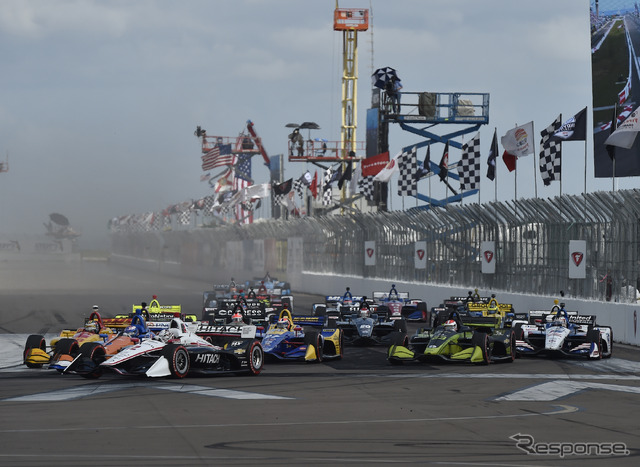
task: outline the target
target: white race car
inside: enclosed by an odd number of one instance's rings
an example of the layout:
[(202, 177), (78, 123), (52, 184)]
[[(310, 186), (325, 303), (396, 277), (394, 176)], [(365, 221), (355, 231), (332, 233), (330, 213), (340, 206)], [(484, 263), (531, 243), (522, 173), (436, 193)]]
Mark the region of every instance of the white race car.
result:
[(516, 351), (518, 356), (529, 355), (540, 355), (566, 357), (575, 356), (580, 356), (592, 359), (608, 358), (612, 356), (613, 342), (613, 333), (611, 327), (597, 325), (595, 316), (589, 315), (580, 315), (575, 311), (566, 311), (562, 302), (558, 307), (557, 300), (555, 306), (549, 311), (532, 310), (528, 314), (528, 320), (516, 320), (512, 321), (513, 334), (516, 339)]
[(159, 377), (170, 376), (182, 378), (191, 373), (214, 374), (225, 372), (249, 373), (255, 375), (260, 373), (264, 360), (264, 354), (261, 344), (255, 337), (256, 326), (207, 326), (208, 332), (207, 339), (202, 338), (188, 328), (182, 320), (175, 318), (171, 321), (169, 329), (161, 332), (154, 338), (144, 340), (140, 343), (126, 349), (101, 363), (100, 368), (126, 375), (145, 375), (149, 377)]

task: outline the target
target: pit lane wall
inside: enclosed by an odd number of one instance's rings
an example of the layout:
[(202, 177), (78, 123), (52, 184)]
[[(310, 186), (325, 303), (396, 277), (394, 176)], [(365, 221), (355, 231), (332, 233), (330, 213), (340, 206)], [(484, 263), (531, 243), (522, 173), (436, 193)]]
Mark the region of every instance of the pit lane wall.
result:
[[(198, 237), (211, 235), (201, 232), (179, 232), (150, 233), (131, 242), (135, 254), (111, 253), (111, 261), (137, 268), (171, 275), (210, 280), (212, 284), (228, 283), (232, 277), (237, 281), (262, 278), (267, 272), (273, 277), (290, 282), (295, 298), (295, 292), (323, 295), (342, 294), (348, 286), (353, 294), (370, 296), (375, 291), (388, 291), (394, 283), (399, 291), (409, 292), (410, 297), (424, 299), (429, 307), (436, 306), (449, 296), (465, 296), (474, 287), (461, 287), (425, 282), (397, 281), (393, 279), (369, 278), (340, 274), (317, 273), (304, 270), (304, 242), (302, 238), (290, 238), (284, 241), (272, 239), (227, 241), (223, 268), (204, 264), (203, 259), (209, 253), (206, 242), (201, 244)], [(640, 346), (640, 334), (638, 330), (638, 317), (640, 305), (580, 299), (575, 297), (526, 294), (478, 288), (480, 296), (490, 296), (493, 292), (501, 303), (511, 303), (516, 311), (526, 311), (534, 309), (551, 309), (555, 298), (565, 303), (568, 310), (578, 310), (581, 314), (596, 315), (598, 324), (612, 326), (615, 342)], [(167, 251), (175, 251), (179, 245), (180, 255), (167, 255)], [(312, 310), (295, 310), (300, 313), (308, 313)]]
[(80, 255), (76, 250), (75, 246), (72, 240), (68, 239), (56, 239), (44, 235), (40, 236), (16, 235), (1, 234), (0, 237), (0, 261), (31, 261), (54, 260), (73, 261), (80, 260)]

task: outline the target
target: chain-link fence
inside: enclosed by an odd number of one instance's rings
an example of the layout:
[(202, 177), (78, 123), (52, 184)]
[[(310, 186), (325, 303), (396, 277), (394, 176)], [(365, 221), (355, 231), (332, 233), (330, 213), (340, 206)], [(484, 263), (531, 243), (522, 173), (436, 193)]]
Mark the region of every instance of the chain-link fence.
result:
[[(638, 248), (638, 225), (640, 217), (640, 191), (630, 190), (615, 192), (598, 192), (580, 196), (564, 196), (551, 199), (531, 199), (500, 203), (453, 205), (441, 208), (300, 218), (286, 221), (265, 221), (250, 225), (195, 228), (188, 231), (128, 231), (120, 226), (112, 235), (113, 252), (143, 258), (225, 269), (228, 261), (227, 242), (240, 242), (250, 255), (257, 241), (265, 242), (265, 267), (273, 273), (286, 270), (287, 238), (303, 238), (303, 269), (312, 272), (432, 283), (534, 294), (556, 295), (561, 291), (573, 297), (635, 303), (640, 275)], [(586, 279), (569, 279), (569, 240), (586, 240), (585, 262)], [(495, 274), (482, 273), (481, 245), (483, 241), (495, 241)], [(426, 242), (426, 268), (415, 268), (415, 242)], [(365, 241), (376, 244), (375, 265), (365, 265)]]

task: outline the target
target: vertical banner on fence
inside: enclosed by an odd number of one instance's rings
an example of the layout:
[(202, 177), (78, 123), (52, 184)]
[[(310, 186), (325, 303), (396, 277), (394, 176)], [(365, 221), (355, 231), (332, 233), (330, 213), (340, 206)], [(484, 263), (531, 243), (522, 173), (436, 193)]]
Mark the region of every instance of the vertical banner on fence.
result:
[(415, 243), (414, 260), (415, 265), (415, 269), (426, 269), (426, 241), (419, 241)]
[(495, 241), (481, 241), (481, 262), (482, 260), (481, 269), (482, 274), (495, 274)]
[(376, 248), (375, 241), (365, 241), (364, 244), (365, 266), (375, 266), (376, 262)]
[(586, 240), (569, 240), (569, 279), (586, 279)]

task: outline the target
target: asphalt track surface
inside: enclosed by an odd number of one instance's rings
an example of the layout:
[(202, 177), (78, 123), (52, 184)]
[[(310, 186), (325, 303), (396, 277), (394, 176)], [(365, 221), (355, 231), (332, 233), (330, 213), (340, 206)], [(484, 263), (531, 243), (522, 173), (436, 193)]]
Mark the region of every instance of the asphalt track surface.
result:
[[(99, 304), (104, 315), (124, 311), (157, 293), (161, 304), (182, 304), (186, 311), (200, 309), (201, 294), (211, 283), (164, 277), (104, 263), (0, 263), (0, 465), (14, 466), (213, 465), (376, 465), (543, 466), (638, 465), (640, 449), (640, 352), (634, 347), (615, 345), (613, 358), (596, 362), (526, 358), (507, 364), (476, 365), (454, 364), (392, 366), (386, 361), (384, 348), (347, 348), (343, 360), (316, 364), (294, 363), (268, 363), (259, 376), (189, 377), (183, 380), (134, 378), (106, 375), (96, 381), (46, 370), (28, 369), (21, 364), (21, 352), (28, 333), (50, 334), (79, 326), (94, 304)], [(295, 311), (308, 310), (317, 297), (295, 294)], [(426, 297), (430, 306), (444, 297)]]

